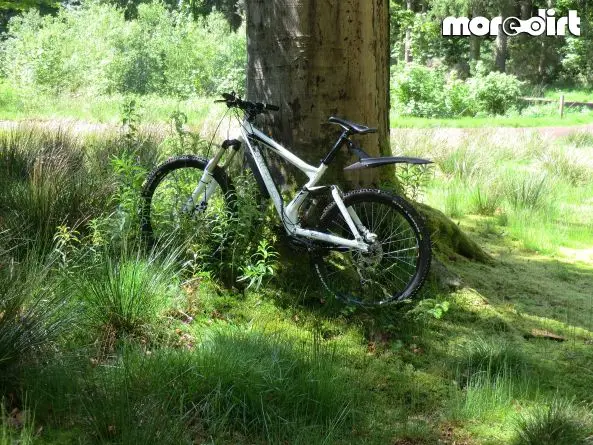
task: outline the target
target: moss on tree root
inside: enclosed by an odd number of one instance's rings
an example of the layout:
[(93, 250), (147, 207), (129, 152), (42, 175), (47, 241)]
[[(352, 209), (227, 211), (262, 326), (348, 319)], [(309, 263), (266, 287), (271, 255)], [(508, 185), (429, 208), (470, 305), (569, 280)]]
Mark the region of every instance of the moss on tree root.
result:
[(490, 263), (493, 261), (492, 257), (483, 250), (480, 246), (461, 230), (457, 224), (440, 211), (423, 204), (417, 203), (416, 206), (425, 219), (426, 225), (430, 233), (433, 246), (439, 252), (443, 255), (448, 258), (458, 255), (462, 256), (468, 259), (484, 263)]

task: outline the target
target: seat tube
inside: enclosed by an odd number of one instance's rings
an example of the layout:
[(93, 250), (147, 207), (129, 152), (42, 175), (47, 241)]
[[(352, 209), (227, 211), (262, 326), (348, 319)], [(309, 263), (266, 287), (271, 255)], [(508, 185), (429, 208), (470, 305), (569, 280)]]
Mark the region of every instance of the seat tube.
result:
[(346, 141), (348, 141), (348, 134), (349, 134), (347, 130), (345, 130), (341, 135), (325, 158), (322, 161), (323, 164), (328, 165), (331, 163), (337, 154), (339, 150)]

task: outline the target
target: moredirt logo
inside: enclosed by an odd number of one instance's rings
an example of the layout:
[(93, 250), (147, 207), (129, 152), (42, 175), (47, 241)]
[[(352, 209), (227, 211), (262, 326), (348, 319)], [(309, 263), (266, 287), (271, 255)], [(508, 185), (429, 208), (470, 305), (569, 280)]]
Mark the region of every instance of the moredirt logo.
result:
[(522, 20), (516, 17), (509, 17), (503, 20), (501, 16), (490, 19), (480, 16), (470, 19), (466, 17), (448, 17), (443, 20), (442, 25), (442, 36), (498, 36), (500, 31), (509, 36), (515, 36), (521, 34), (528, 34), (532, 36), (540, 36), (544, 34), (548, 36), (565, 36), (568, 32), (575, 36), (581, 36), (581, 30), (580, 28), (581, 20), (576, 10), (570, 10), (568, 16), (556, 18), (556, 13), (554, 9), (539, 9), (538, 14), (530, 19)]

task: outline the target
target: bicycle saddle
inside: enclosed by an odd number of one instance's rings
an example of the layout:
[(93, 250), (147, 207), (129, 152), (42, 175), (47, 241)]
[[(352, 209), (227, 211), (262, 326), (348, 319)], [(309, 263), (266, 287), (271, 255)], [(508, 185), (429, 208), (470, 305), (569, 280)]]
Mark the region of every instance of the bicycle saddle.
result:
[(363, 134), (373, 133), (377, 132), (377, 128), (370, 128), (366, 126), (358, 124), (342, 119), (333, 116), (329, 118), (329, 122), (340, 125), (344, 129), (353, 133), (364, 135)]

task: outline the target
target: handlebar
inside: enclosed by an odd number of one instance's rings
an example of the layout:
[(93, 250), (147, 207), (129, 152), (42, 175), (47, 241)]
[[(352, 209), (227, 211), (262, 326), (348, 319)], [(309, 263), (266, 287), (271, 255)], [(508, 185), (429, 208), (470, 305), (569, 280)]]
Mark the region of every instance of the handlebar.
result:
[(280, 107), (275, 105), (258, 102), (243, 101), (235, 92), (231, 93), (223, 93), (222, 95), (224, 99), (220, 100), (215, 100), (215, 103), (220, 103), (224, 102), (230, 108), (238, 108), (248, 113), (251, 118), (253, 118), (259, 114), (263, 113), (265, 111), (279, 111)]

